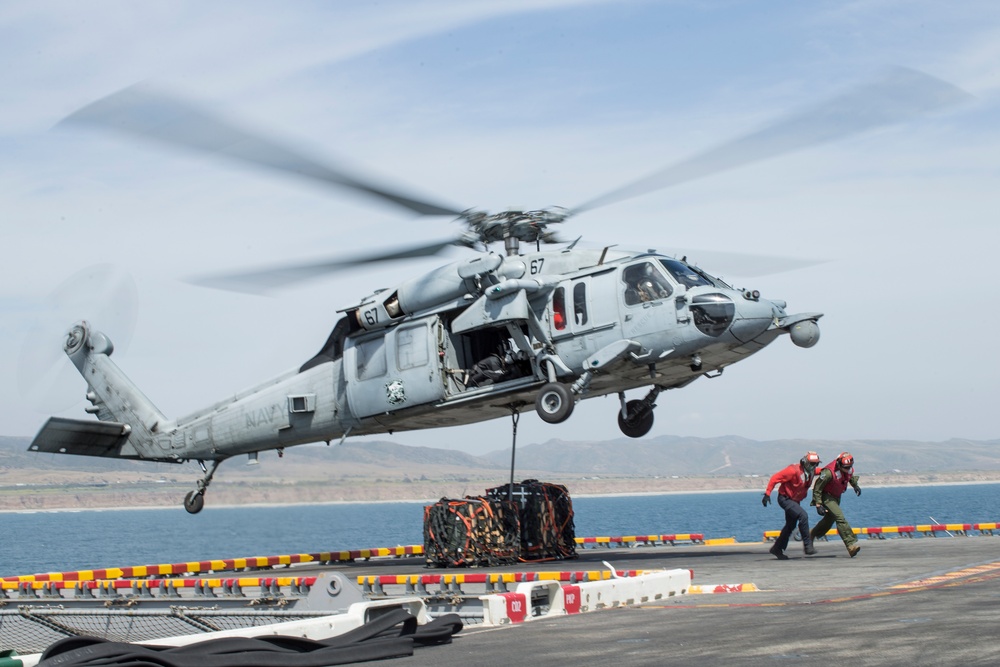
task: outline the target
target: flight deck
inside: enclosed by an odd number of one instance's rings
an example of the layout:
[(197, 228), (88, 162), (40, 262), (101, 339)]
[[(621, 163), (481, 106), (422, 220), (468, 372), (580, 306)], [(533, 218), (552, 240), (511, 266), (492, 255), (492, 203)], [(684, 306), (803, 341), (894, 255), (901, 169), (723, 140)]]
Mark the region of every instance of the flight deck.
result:
[[(51, 598), (61, 594), (73, 598), (89, 584), (93, 606), (124, 606), (132, 615), (164, 594), (163, 604), (187, 603), (219, 611), (226, 602), (242, 607), (260, 604), (270, 594), (283, 599), (281, 613), (293, 613), (289, 604), (298, 594), (304, 609), (335, 580), (358, 599), (383, 601), (423, 598), (430, 610), (463, 612), (464, 628), (449, 645), (420, 649), (415, 657), (390, 660), (387, 664), (415, 664), (429, 660), (442, 667), (531, 661), (553, 664), (691, 664), (697, 660), (745, 664), (792, 660), (810, 665), (835, 660), (854, 665), (914, 663), (993, 664), (1000, 660), (1000, 646), (993, 636), (1000, 617), (1000, 557), (997, 536), (983, 530), (973, 535), (880, 538), (878, 533), (868, 534), (857, 557), (851, 559), (838, 538), (817, 541), (817, 555), (806, 557), (794, 541), (788, 549), (789, 560), (779, 561), (768, 553), (769, 543), (703, 539), (697, 533), (672, 541), (610, 537), (582, 544), (575, 559), (479, 568), (428, 568), (417, 547), (325, 554), (326, 561), (277, 556), (273, 562), (239, 559), (169, 566), (190, 571), (170, 576), (133, 568), (121, 573), (134, 578), (121, 587), (124, 596), (97, 580), (112, 571), (41, 575), (5, 580), (4, 604), (9, 610), (30, 595), (36, 605), (72, 606)], [(665, 596), (605, 601), (575, 614), (561, 608), (483, 623), (481, 606), (464, 613), (462, 604), (492, 594), (506, 595), (529, 582), (557, 581), (563, 587), (660, 571), (682, 572), (691, 579)], [(135, 577), (143, 573), (162, 588), (136, 588)], [(243, 567), (241, 572), (194, 571), (209, 566), (223, 571), (228, 565)], [(164, 581), (181, 582), (174, 591), (161, 587)], [(317, 608), (302, 614), (329, 613)]]

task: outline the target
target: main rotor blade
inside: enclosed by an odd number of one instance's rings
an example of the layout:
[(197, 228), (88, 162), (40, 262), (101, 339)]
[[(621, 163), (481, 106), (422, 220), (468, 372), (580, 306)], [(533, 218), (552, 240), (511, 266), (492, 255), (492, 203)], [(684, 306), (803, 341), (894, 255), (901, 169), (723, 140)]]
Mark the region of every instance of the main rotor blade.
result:
[(591, 200), (569, 211), (574, 214), (623, 200), (806, 148), (845, 138), (879, 127), (893, 124), (967, 100), (970, 95), (950, 84), (915, 70), (897, 68), (881, 79), (857, 87), (816, 106), (789, 116), (760, 130), (668, 167), (637, 181)]
[(735, 277), (743, 279), (761, 277), (821, 265), (832, 260), (809, 258), (695, 249), (671, 249), (671, 254), (676, 257), (681, 256), (690, 264), (703, 268), (710, 273), (726, 280)]
[(372, 263), (432, 256), (444, 249), (455, 244), (456, 239), (447, 239), (424, 245), (405, 248), (391, 252), (354, 258), (307, 263), (299, 263), (239, 273), (193, 278), (189, 282), (196, 285), (232, 291), (256, 294), (263, 294), (269, 291), (345, 269)]
[(182, 100), (137, 86), (133, 86), (112, 94), (78, 110), (59, 123), (91, 125), (194, 150), (316, 181), (328, 185), (332, 184), (361, 192), (422, 215), (461, 215), (461, 211), (456, 208), (409, 196), (393, 189), (388, 189), (348, 174), (273, 141), (241, 129)]

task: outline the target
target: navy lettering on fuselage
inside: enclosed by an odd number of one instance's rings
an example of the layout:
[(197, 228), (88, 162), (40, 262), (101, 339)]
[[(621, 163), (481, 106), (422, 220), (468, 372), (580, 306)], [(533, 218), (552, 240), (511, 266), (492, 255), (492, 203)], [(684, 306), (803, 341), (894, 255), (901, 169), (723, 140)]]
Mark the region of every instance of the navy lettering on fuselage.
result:
[(249, 428), (254, 428), (258, 426), (271, 423), (277, 419), (281, 412), (281, 406), (277, 404), (273, 404), (268, 408), (262, 408), (255, 411), (246, 413), (246, 426)]

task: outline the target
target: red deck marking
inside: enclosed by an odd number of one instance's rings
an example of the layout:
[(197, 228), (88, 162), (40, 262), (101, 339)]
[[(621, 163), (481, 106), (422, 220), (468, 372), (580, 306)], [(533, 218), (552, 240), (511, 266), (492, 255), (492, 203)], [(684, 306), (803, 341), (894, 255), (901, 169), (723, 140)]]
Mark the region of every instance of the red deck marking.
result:
[(579, 585), (570, 584), (562, 586), (564, 597), (564, 606), (567, 614), (575, 614), (580, 613), (581, 602), (580, 589)]
[(505, 600), (506, 610), (506, 614), (512, 623), (520, 623), (524, 621), (527, 616), (527, 602), (525, 594), (511, 593), (502, 593), (500, 594)]

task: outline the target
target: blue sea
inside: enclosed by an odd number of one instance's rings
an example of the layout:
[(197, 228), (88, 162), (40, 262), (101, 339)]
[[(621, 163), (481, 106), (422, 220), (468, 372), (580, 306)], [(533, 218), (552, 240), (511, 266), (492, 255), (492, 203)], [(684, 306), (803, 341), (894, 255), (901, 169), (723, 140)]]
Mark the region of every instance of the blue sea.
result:
[[(189, 515), (181, 508), (118, 510), (88, 510), (0, 513), (0, 576), (114, 567), (422, 544), (423, 503), (401, 502), (281, 506), (207, 507), (198, 515)], [(738, 541), (760, 541), (765, 530), (781, 528), (784, 514), (775, 504), (762, 508), (760, 491), (573, 498), (577, 537), (703, 532), (706, 538), (736, 537)], [(858, 498), (849, 489), (841, 505), (853, 527), (945, 523), (1000, 522), (996, 500), (1000, 485), (978, 484), (865, 489)]]

